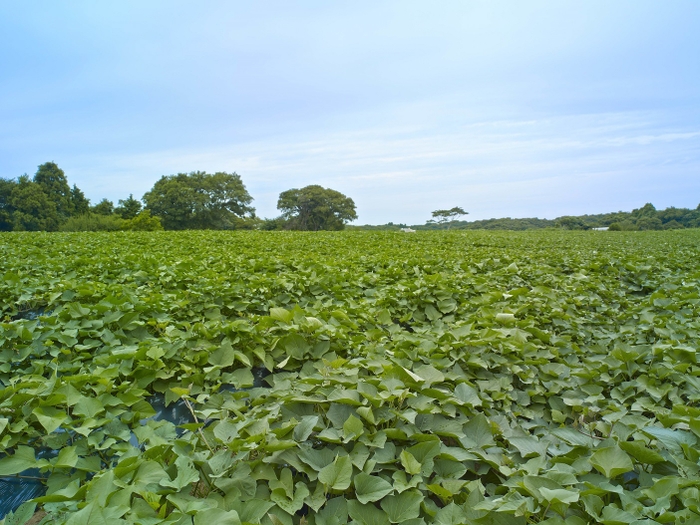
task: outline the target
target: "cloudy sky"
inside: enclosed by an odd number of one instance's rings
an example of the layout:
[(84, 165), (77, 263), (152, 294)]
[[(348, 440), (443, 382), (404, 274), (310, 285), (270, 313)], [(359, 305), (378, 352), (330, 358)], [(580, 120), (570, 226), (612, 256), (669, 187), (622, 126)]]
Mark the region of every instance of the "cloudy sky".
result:
[(197, 170), (238, 172), (244, 180), (260, 216), (275, 217), (279, 192), (316, 183), (343, 192), (356, 201), (360, 223), (425, 223), (432, 210), (460, 206), (470, 212), (469, 220), (497, 217), (542, 217), (630, 210), (651, 201), (657, 207), (696, 207), (700, 201), (700, 8), (698, 0), (470, 1), (200, 1), (43, 2), (0, 2), (0, 177), (13, 178), (54, 160), (92, 201), (142, 196), (160, 176)]

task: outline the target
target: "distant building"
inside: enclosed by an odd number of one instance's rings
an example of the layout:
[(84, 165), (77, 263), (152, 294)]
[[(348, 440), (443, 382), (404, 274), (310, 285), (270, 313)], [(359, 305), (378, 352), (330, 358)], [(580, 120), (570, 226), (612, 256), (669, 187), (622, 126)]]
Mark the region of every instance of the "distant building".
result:
[(596, 228), (591, 228), (592, 230), (597, 231), (606, 231), (610, 228), (608, 227), (598, 227)]
[(405, 228), (401, 228), (400, 231), (403, 232), (410, 233), (414, 233), (417, 231), (415, 230), (407, 227)]

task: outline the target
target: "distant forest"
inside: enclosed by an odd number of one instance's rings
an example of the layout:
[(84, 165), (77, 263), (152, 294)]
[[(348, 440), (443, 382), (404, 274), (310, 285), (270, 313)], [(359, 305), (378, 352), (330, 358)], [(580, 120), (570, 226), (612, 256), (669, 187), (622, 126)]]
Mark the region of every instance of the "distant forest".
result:
[(588, 230), (598, 228), (617, 231), (660, 230), (692, 228), (700, 228), (700, 205), (694, 209), (669, 207), (663, 210), (657, 210), (650, 202), (643, 206), (630, 212), (621, 211), (601, 214), (574, 216), (564, 216), (554, 219), (524, 218), (495, 218), (484, 220), (469, 221), (459, 220), (441, 224), (435, 223), (428, 223), (420, 225), (411, 225), (390, 223), (383, 225), (348, 226), (349, 229), (376, 230), (399, 230), (403, 228), (410, 228), (416, 230), (510, 230), (519, 231), (523, 230), (548, 229)]
[[(0, 178), (0, 231), (84, 231), (217, 229), (224, 230), (254, 229), (259, 230), (340, 230), (344, 228), (366, 230), (397, 230), (410, 227), (405, 224), (395, 224), (354, 226), (346, 224), (357, 217), (352, 199), (332, 189), (315, 185), (281, 192), (277, 207), (282, 212), (278, 218), (266, 219), (257, 216), (251, 204), (253, 200), (238, 174), (221, 172), (210, 174), (203, 172), (182, 173), (161, 177), (140, 200), (131, 195), (115, 204), (106, 198), (93, 205), (76, 185), (70, 187), (65, 173), (52, 161), (39, 166), (35, 176), (23, 175), (15, 179)], [(535, 218), (506, 218), (471, 221), (453, 220), (468, 213), (459, 207), (433, 212), (433, 219), (421, 225), (409, 226), (414, 230), (517, 230), (550, 229), (585, 230), (596, 228), (623, 231), (700, 228), (700, 205), (694, 209), (670, 207), (659, 211), (650, 202), (643, 206), (630, 212), (617, 212), (593, 215), (565, 216), (551, 220)]]

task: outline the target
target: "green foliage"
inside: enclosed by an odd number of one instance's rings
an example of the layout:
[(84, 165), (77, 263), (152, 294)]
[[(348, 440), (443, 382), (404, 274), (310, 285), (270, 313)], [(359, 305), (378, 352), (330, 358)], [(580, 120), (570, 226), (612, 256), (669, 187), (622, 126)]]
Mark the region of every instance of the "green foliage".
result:
[(48, 198), (54, 205), (57, 212), (62, 221), (74, 213), (73, 195), (64, 172), (53, 162), (48, 162), (39, 166), (35, 175), (33, 181), (40, 186)]
[(569, 216), (564, 216), (559, 218), (555, 222), (557, 227), (569, 230), (585, 230), (590, 228), (590, 226), (587, 226), (583, 219), (579, 217)]
[(24, 502), (17, 510), (6, 515), (4, 519), (0, 520), (0, 525), (24, 525), (28, 523), (33, 516), (36, 507), (36, 503)]
[(131, 219), (124, 219), (117, 214), (105, 215), (91, 213), (70, 218), (61, 225), (60, 231), (69, 232), (110, 231), (159, 231), (163, 230), (159, 217), (152, 217), (149, 210), (144, 210)]
[(0, 178), (0, 231), (10, 231), (13, 229), (12, 216), (12, 211), (10, 200), (11, 195), (16, 183), (15, 181)]
[(17, 183), (13, 188), (9, 198), (9, 206), (12, 211), (11, 219), (13, 231), (56, 231), (59, 226), (61, 219), (55, 202), (46, 193), (43, 186), (31, 180), (27, 177), (20, 177)]
[(91, 213), (99, 215), (106, 215), (106, 216), (114, 214), (115, 210), (113, 202), (105, 198), (91, 208)]
[(350, 198), (337, 191), (317, 185), (311, 185), (300, 189), (291, 189), (281, 193), (279, 197), (277, 207), (282, 213), (282, 219), (286, 221), (285, 228), (289, 229), (309, 231), (330, 230), (342, 230), (347, 222), (357, 219), (354, 201)]
[[(700, 366), (698, 362), (700, 233), (696, 230), (607, 234), (561, 231), (513, 233), (453, 231), (411, 236), (395, 232), (193, 232), (3, 233), (0, 238), (0, 476), (13, 476), (35, 467), (47, 480), (47, 494), (35, 501), (47, 514), (44, 523), (139, 523), (366, 524), (696, 523), (700, 498)], [(178, 426), (156, 416), (155, 392), (170, 404), (183, 403), (191, 409), (192, 421)], [(59, 451), (51, 457), (37, 452), (47, 448)]]
[(82, 215), (86, 214), (90, 212), (90, 201), (85, 196), (83, 192), (74, 184), (70, 191), (71, 197), (70, 196), (73, 213), (74, 216)]
[(143, 210), (132, 218), (125, 221), (123, 230), (136, 231), (162, 231), (163, 229), (160, 218), (151, 216), (150, 211), (148, 210)]
[(204, 172), (193, 172), (188, 175), (183, 173), (162, 177), (143, 198), (148, 210), (155, 216), (160, 217), (164, 229), (235, 229), (240, 220), (253, 215), (255, 209), (249, 206), (253, 199), (248, 193), (239, 175), (232, 173), (218, 172), (212, 175)]
[(453, 224), (457, 217), (463, 216), (469, 214), (460, 207), (453, 207), (452, 209), (446, 210), (436, 210), (432, 212), (433, 220), (427, 222), (434, 222), (440, 225), (447, 224), (447, 230)]
[(142, 210), (142, 206), (141, 202), (135, 199), (131, 193), (128, 198), (124, 200), (120, 199), (118, 202), (118, 206), (115, 208), (114, 213), (118, 214), (121, 218), (126, 219), (132, 219), (136, 217)]
[(107, 231), (121, 231), (126, 229), (126, 221), (117, 215), (105, 215), (93, 213), (72, 217), (65, 221), (60, 227), (60, 231), (69, 232)]
[[(642, 229), (667, 229), (700, 228), (700, 210), (696, 209), (678, 208), (672, 207), (659, 211), (650, 203), (643, 207), (632, 212), (617, 212), (601, 214), (576, 216), (564, 216), (553, 220), (533, 218), (514, 219), (510, 217), (471, 221), (455, 220), (450, 221), (446, 229), (444, 222), (430, 220), (424, 225), (411, 225), (411, 229), (420, 230), (460, 229), (467, 230), (510, 230), (517, 231), (558, 228), (578, 230), (607, 227), (612, 231), (636, 231)], [(350, 226), (351, 229), (395, 231), (407, 225), (396, 225), (392, 223), (377, 225)], [(437, 210), (437, 212), (448, 212), (451, 210)]]

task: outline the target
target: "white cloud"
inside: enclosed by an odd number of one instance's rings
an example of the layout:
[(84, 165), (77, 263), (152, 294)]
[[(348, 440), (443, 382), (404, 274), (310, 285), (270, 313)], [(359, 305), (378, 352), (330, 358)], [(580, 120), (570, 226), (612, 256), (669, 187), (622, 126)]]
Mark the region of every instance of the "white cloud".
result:
[[(101, 157), (85, 156), (72, 160), (71, 172), (90, 195), (107, 193), (122, 198), (125, 188), (140, 196), (162, 175), (198, 170), (215, 171), (235, 171), (243, 177), (261, 216), (274, 216), (279, 191), (317, 183), (344, 192), (357, 202), (361, 223), (403, 222), (420, 223), (429, 218), (431, 209), (459, 205), (471, 211), (470, 220), (498, 216), (551, 216), (627, 209), (665, 196), (658, 188), (665, 183), (699, 189), (690, 179), (690, 173), (700, 167), (697, 152), (700, 147), (700, 131), (663, 129), (663, 115), (655, 113), (613, 113), (553, 116), (542, 119), (480, 121), (439, 129), (391, 127), (279, 137), (273, 140), (246, 142), (211, 148), (178, 149)], [(670, 205), (694, 205), (679, 195)], [(90, 179), (88, 169), (102, 173), (98, 179)], [(624, 191), (603, 195), (611, 187)]]

